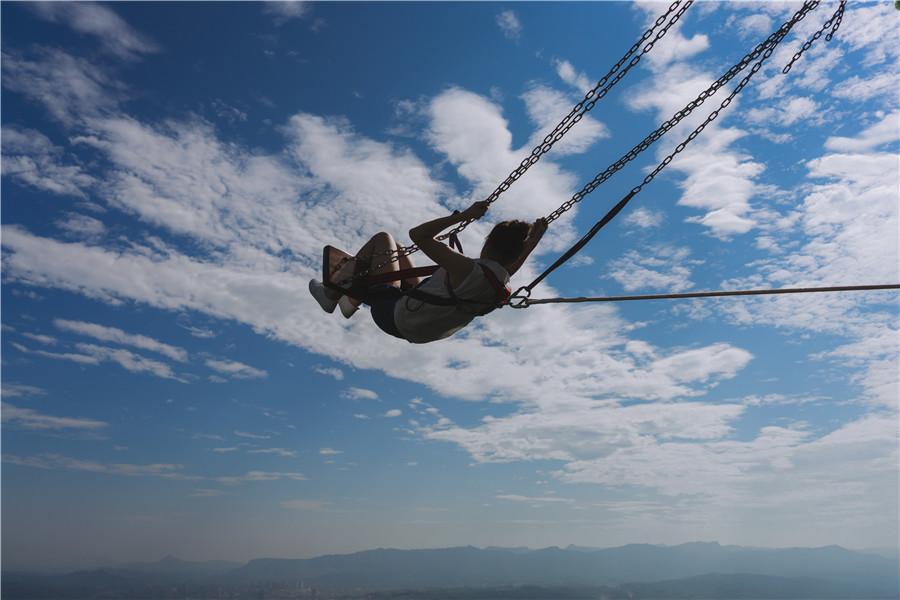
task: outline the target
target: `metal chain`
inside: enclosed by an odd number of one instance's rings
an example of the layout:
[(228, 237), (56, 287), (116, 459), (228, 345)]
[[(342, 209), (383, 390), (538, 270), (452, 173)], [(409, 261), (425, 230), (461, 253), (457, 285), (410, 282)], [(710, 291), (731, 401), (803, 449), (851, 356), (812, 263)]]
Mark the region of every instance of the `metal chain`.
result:
[(832, 16), (824, 23), (822, 27), (809, 38), (794, 55), (788, 64), (783, 68), (782, 73), (785, 74), (789, 73), (795, 62), (799, 60), (804, 53), (821, 37), (825, 30), (831, 27), (831, 31), (826, 36), (826, 41), (830, 41), (840, 26), (843, 16), (846, 3), (846, 0), (841, 0), (839, 7)]
[[(485, 200), (490, 204), (495, 201), (532, 166), (559, 141), (618, 83), (639, 63), (643, 56), (650, 52), (656, 43), (664, 37), (671, 27), (677, 23), (689, 7), (693, 4), (694, 0), (675, 0), (668, 8), (641, 37), (575, 106), (571, 110), (557, 125), (506, 178)], [(361, 269), (353, 275), (351, 279), (358, 279), (393, 262), (419, 251), (418, 246), (414, 244), (378, 254), (378, 256), (390, 256), (390, 258), (374, 267)], [(438, 236), (437, 239), (443, 240), (459, 233), (476, 219), (467, 219), (451, 230)], [(671, 19), (665, 23), (671, 14)]]
[[(663, 136), (747, 67), (752, 62), (768, 51), (766, 58), (771, 54), (771, 50), (779, 43), (794, 24), (805, 17), (806, 13), (812, 10), (818, 5), (818, 1), (806, 3), (811, 7), (800, 15), (803, 8), (789, 21), (758, 45), (705, 90), (681, 109), (619, 159), (609, 166), (559, 207), (546, 217), (549, 224), (561, 216)], [(680, 145), (676, 153), (681, 151), (686, 143)], [(692, 141), (696, 135), (688, 140)]]
[[(599, 221), (593, 227), (579, 242), (529, 284), (518, 289), (509, 299), (508, 305), (514, 308), (526, 308), (529, 304), (529, 297), (532, 289), (575, 252), (582, 247), (630, 201), (644, 186), (648, 184), (713, 121), (719, 116), (720, 112), (729, 106), (737, 94), (741, 92), (755, 74), (759, 71), (778, 45), (795, 25), (820, 4), (819, 0), (808, 0), (796, 13), (765, 41), (756, 48), (752, 54), (756, 54), (759, 59), (717, 108), (661, 161), (637, 186)], [(591, 181), (582, 191), (590, 187), (595, 182)], [(761, 55), (755, 51), (764, 48)], [(676, 113), (676, 117), (688, 107)], [(576, 202), (586, 195), (582, 194)], [(732, 73), (731, 68), (726, 75)], [(578, 192), (573, 198), (582, 193)]]

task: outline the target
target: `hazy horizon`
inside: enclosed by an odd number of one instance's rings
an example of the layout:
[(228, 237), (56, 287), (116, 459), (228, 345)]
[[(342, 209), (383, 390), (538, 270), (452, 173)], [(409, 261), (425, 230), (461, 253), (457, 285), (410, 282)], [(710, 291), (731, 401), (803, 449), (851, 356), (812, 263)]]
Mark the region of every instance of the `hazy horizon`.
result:
[[(733, 544), (720, 544), (716, 541), (707, 541), (694, 540), (673, 544), (648, 544), (640, 543), (609, 546), (584, 546), (573, 544), (538, 547), (516, 546), (477, 546), (469, 544), (447, 547), (426, 547), (406, 548), (392, 547), (362, 548), (352, 551), (302, 556), (285, 555), (281, 556), (257, 556), (240, 559), (224, 557), (188, 557), (170, 553), (142, 560), (112, 560), (112, 562), (87, 565), (54, 566), (48, 565), (41, 567), (18, 568), (3, 566), (3, 571), (21, 571), (58, 573), (81, 570), (90, 570), (94, 568), (119, 568), (132, 565), (150, 565), (167, 560), (174, 560), (193, 563), (220, 562), (233, 563), (237, 565), (243, 565), (253, 560), (266, 559), (308, 559), (331, 555), (350, 555), (358, 553), (379, 550), (397, 550), (406, 551), (429, 550), (443, 550), (472, 547), (483, 550), (537, 551), (555, 548), (566, 550), (571, 547), (575, 551), (608, 550), (633, 545), (648, 545), (658, 547), (675, 547), (696, 544), (718, 544), (723, 547), (733, 547), (751, 550), (789, 550), (807, 547), (786, 546), (782, 547), (744, 546)], [(862, 548), (847, 548), (837, 545), (824, 545), (810, 548), (823, 548), (833, 546), (838, 546), (854, 552), (873, 554), (895, 559), (900, 551), (900, 547)]]
[[(895, 547), (900, 529), (900, 304), (897, 291), (590, 305), (543, 305), (494, 311), (447, 340), (416, 346), (380, 333), (365, 309), (351, 319), (323, 312), (306, 290), (327, 243), (351, 250), (384, 229), (406, 244), (410, 228), (486, 197), (670, 4), (650, 2), (536, 3), (2, 3), (2, 555), (4, 568), (87, 567), (173, 555), (192, 560), (317, 556), (376, 548), (672, 545), (704, 539), (748, 547)], [(898, 32), (900, 12), (889, 3), (850, 2), (834, 40), (819, 39), (785, 76), (781, 68), (838, 7), (826, 2), (798, 24), (736, 100), (578, 256), (534, 290), (533, 297), (900, 283)], [(469, 254), (475, 254), (492, 223), (545, 216), (688, 102), (793, 14), (800, 3), (697, 2), (614, 89), (460, 238)], [(528, 282), (575, 241), (725, 98), (722, 91), (551, 226), (535, 253), (511, 281), (514, 289)]]

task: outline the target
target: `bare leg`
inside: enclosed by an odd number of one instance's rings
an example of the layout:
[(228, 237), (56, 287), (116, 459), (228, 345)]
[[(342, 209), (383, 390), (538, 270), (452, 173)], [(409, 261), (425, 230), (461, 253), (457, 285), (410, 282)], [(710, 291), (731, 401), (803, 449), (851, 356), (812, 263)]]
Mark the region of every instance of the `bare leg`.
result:
[[(385, 232), (379, 232), (361, 247), (356, 256), (357, 261), (363, 264), (370, 264), (372, 269), (369, 274), (377, 274), (398, 271), (401, 267), (400, 262), (390, 261), (390, 252), (397, 250), (397, 243), (391, 235)], [(351, 302), (358, 307), (362, 302), (354, 298), (346, 297)], [(400, 285), (400, 281), (388, 283), (398, 288)], [(386, 262), (388, 263), (383, 265), (380, 264)]]
[[(400, 270), (413, 269), (414, 265), (408, 255), (400, 256), (397, 263)], [(409, 277), (403, 280), (407, 286), (412, 287), (416, 287), (420, 283), (421, 279), (420, 277)]]

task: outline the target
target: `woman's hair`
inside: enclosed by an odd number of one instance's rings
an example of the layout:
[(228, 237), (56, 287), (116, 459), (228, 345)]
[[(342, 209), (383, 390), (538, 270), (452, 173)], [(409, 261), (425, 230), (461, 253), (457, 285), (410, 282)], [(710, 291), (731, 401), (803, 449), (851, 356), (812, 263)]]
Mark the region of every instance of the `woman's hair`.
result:
[(512, 263), (520, 256), (524, 248), (524, 243), (531, 230), (531, 224), (520, 220), (509, 220), (498, 223), (487, 237), (482, 250), (482, 256), (488, 256), (495, 259), (504, 264)]

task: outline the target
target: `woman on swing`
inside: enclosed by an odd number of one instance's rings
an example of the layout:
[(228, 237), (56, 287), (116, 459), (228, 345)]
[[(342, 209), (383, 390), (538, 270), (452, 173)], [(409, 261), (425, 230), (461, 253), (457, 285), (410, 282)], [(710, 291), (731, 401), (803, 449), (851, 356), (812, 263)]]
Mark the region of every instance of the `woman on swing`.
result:
[[(425, 343), (449, 337), (464, 327), (480, 314), (484, 314), (499, 305), (505, 296), (498, 300), (498, 292), (509, 293), (508, 284), (510, 278), (521, 266), (537, 245), (547, 228), (546, 219), (539, 219), (531, 224), (516, 220), (502, 222), (496, 225), (487, 237), (479, 257), (474, 259), (454, 250), (435, 238), (443, 231), (461, 222), (479, 218), (485, 214), (490, 204), (480, 200), (464, 211), (418, 225), (409, 231), (410, 238), (439, 267), (431, 276), (421, 281), (417, 276), (398, 281), (378, 284), (366, 288), (360, 299), (348, 296), (314, 279), (309, 282), (310, 292), (324, 310), (330, 314), (339, 305), (344, 316), (350, 319), (362, 303), (369, 305), (376, 325), (386, 333), (413, 343)], [(354, 260), (358, 267), (367, 268), (380, 257), (396, 251), (399, 246), (390, 234), (382, 232), (372, 237), (357, 253)], [(401, 256), (397, 262), (388, 262), (368, 274), (374, 275), (414, 268), (408, 256)]]

